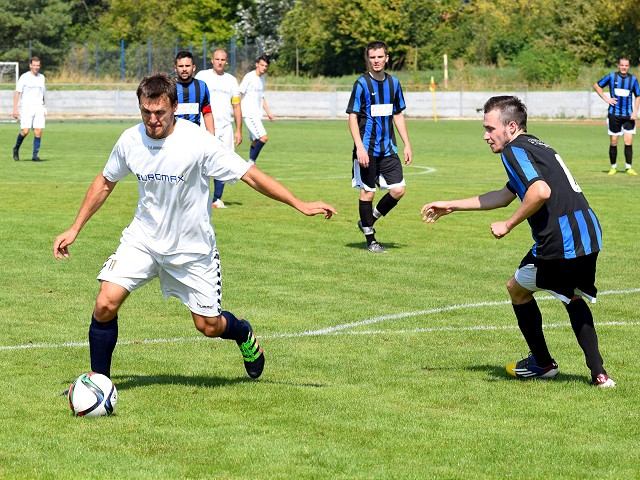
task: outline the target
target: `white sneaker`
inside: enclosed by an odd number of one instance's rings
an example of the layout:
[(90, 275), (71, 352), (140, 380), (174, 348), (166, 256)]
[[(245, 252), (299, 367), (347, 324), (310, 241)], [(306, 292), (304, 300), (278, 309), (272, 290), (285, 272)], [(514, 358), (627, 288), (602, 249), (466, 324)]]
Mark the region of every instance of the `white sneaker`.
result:
[(592, 385), (596, 386), (598, 388), (612, 388), (616, 387), (616, 384), (613, 379), (612, 379), (605, 374), (598, 374), (597, 377), (592, 380)]
[(224, 209), (222, 208), (227, 208), (223, 201), (220, 199), (218, 199), (212, 203), (212, 207), (215, 208)]

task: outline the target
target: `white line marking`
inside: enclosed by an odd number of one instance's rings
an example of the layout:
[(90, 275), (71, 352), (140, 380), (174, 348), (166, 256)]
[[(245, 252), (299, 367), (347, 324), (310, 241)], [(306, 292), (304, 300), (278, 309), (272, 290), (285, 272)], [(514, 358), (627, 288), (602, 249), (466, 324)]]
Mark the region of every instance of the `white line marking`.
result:
[[(389, 321), (394, 321), (419, 316), (424, 316), (446, 312), (467, 309), (506, 305), (511, 303), (507, 301), (491, 301), (463, 304), (458, 304), (431, 309), (378, 316), (356, 322), (338, 325), (315, 330), (307, 330), (302, 332), (280, 333), (268, 335), (260, 335), (260, 338), (269, 339), (282, 339), (344, 334), (357, 335), (367, 335), (413, 333), (456, 331), (460, 332), (469, 331), (491, 331), (516, 329), (516, 325), (501, 326), (491, 325), (461, 326), (462, 327), (448, 326), (410, 329), (406, 330), (379, 330), (347, 331), (354, 328)], [(0, 351), (11, 351), (37, 349), (79, 348), (88, 347), (88, 341), (82, 342), (44, 343), (35, 343), (0, 346)], [(118, 346), (163, 344), (218, 340), (200, 336), (182, 337), (119, 341)], [(640, 288), (606, 291), (598, 292), (598, 296), (633, 294), (640, 293)], [(608, 322), (596, 322), (597, 326), (639, 326), (640, 322), (610, 321)], [(551, 329), (568, 327), (568, 324), (548, 324), (543, 328)], [(536, 299), (542, 301), (557, 300), (551, 296), (541, 296)]]

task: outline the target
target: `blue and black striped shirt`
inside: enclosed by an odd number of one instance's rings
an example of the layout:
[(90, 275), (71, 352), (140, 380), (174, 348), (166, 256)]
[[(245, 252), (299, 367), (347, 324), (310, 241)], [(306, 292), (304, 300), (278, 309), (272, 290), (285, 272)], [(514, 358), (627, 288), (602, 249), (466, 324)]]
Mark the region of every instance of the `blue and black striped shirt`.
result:
[(620, 117), (630, 117), (633, 110), (633, 97), (640, 97), (640, 86), (637, 79), (634, 75), (630, 74), (623, 76), (618, 72), (611, 72), (598, 81), (598, 85), (602, 88), (609, 86), (609, 93), (611, 98), (615, 98), (617, 101), (616, 105), (610, 105), (608, 111), (609, 115)]
[(600, 251), (602, 247), (602, 231), (598, 220), (579, 187), (559, 155), (550, 147), (532, 135), (520, 134), (502, 151), (502, 161), (508, 176), (507, 188), (523, 200), (527, 190), (535, 181), (542, 180), (548, 184), (551, 190), (551, 196), (538, 211), (528, 218), (535, 243), (531, 251), (535, 257), (546, 260), (557, 259), (571, 259)]
[(359, 77), (354, 84), (346, 112), (357, 114), (360, 133), (363, 143), (370, 156), (388, 156), (398, 152), (393, 122), (393, 116), (403, 111), (406, 107), (400, 82), (394, 77), (385, 73), (385, 78), (381, 82), (373, 78), (367, 73)]
[(181, 118), (192, 122), (200, 126), (200, 117), (202, 113), (210, 113), (211, 111), (209, 90), (206, 84), (202, 80), (193, 79), (188, 83), (177, 82), (176, 84), (178, 103), (178, 108), (176, 112), (176, 118)]

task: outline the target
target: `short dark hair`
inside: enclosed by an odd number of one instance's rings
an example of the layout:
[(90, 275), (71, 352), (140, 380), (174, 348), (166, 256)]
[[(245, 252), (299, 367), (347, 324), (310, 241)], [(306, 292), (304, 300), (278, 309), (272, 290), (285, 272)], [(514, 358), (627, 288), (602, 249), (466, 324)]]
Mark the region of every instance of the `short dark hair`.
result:
[(33, 63), (35, 61), (39, 62), (41, 61), (39, 57), (35, 56), (34, 56), (30, 58), (29, 64)]
[(385, 54), (388, 55), (388, 46), (385, 42), (381, 41), (372, 41), (367, 44), (364, 52), (365, 58), (368, 58), (368, 54), (370, 50), (383, 49), (384, 49)]
[(144, 77), (138, 87), (136, 92), (139, 104), (142, 96), (152, 99), (156, 99), (166, 94), (172, 105), (177, 104), (177, 91), (175, 81), (165, 73), (156, 73), (149, 76)]
[(617, 64), (621, 62), (619, 61), (626, 60), (630, 62), (630, 60), (629, 56), (624, 55), (620, 55), (618, 58)]
[(500, 113), (500, 118), (503, 125), (507, 125), (512, 121), (516, 123), (520, 129), (526, 132), (527, 128), (527, 109), (523, 102), (518, 98), (514, 96), (493, 96), (484, 105), (484, 113), (486, 114), (494, 110), (498, 110)]
[(176, 54), (175, 61), (176, 62), (181, 59), (184, 58), (189, 58), (192, 60), (192, 64), (194, 59), (194, 58), (192, 53), (190, 51), (182, 50)]
[(271, 62), (271, 61), (268, 55), (264, 54), (262, 54), (257, 58), (255, 62), (256, 64), (260, 62), (260, 61), (264, 61), (268, 66)]

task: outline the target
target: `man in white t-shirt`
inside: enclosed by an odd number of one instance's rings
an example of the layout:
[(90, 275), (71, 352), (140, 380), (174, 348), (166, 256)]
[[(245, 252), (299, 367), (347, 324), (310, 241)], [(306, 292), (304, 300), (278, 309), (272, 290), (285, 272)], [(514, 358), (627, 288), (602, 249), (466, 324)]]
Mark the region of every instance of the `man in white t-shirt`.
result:
[(158, 276), (164, 296), (177, 296), (189, 309), (196, 328), (206, 336), (235, 340), (241, 351), (247, 373), (251, 378), (259, 378), (264, 367), (264, 354), (248, 321), (239, 319), (221, 307), (221, 276), (219, 255), (210, 219), (209, 198), (210, 176), (226, 182), (242, 180), (260, 193), (287, 204), (308, 216), (322, 214), (328, 219), (337, 211), (324, 202), (304, 202), (296, 197), (285, 187), (223, 146), (219, 140), (189, 121), (173, 118), (178, 104), (175, 83), (164, 73), (143, 78), (137, 90), (142, 122), (124, 132), (115, 145), (104, 169), (94, 180), (87, 192), (75, 220), (69, 229), (56, 237), (53, 247), (53, 255), (59, 259), (69, 256), (69, 247), (76, 239), (82, 228), (107, 199), (119, 181), (130, 173), (137, 177), (139, 196), (138, 206), (132, 221), (123, 231), (118, 249), (105, 263), (98, 276), (101, 282), (89, 330), (91, 370), (110, 376), (111, 360), (118, 333), (117, 315), (120, 307), (131, 292)]
[(270, 121), (274, 119), (264, 95), (265, 87), (265, 75), (268, 69), (270, 61), (266, 55), (262, 55), (257, 59), (255, 64), (256, 68), (245, 75), (239, 87), (242, 98), (241, 104), (242, 114), (245, 124), (250, 133), (251, 143), (249, 154), (250, 162), (255, 163), (262, 148), (268, 140), (267, 133), (262, 121), (263, 109)]
[(14, 94), (13, 103), (13, 118), (20, 119), (20, 129), (13, 150), (13, 160), (19, 161), (19, 150), (22, 143), (29, 133), (30, 129), (34, 129), (34, 137), (32, 157), (32, 161), (40, 161), (39, 154), (42, 134), (45, 127), (45, 122), (46, 110), (44, 105), (45, 87), (45, 79), (44, 75), (40, 73), (41, 63), (39, 57), (31, 57), (29, 66), (30, 70), (24, 73), (19, 77)]
[[(195, 78), (205, 82), (209, 90), (212, 109), (216, 130), (216, 135), (226, 147), (232, 150), (242, 142), (242, 118), (239, 88), (236, 78), (225, 71), (228, 55), (224, 49), (215, 49), (211, 55), (212, 69), (204, 70), (197, 73)], [(226, 208), (222, 198), (225, 183), (214, 179), (213, 208)]]

